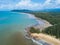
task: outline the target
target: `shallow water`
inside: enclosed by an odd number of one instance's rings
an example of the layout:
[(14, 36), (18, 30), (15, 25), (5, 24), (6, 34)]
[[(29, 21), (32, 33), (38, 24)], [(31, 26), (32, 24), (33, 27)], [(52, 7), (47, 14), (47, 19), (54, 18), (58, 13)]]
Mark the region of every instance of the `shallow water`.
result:
[(11, 12), (1, 11), (0, 14), (0, 45), (34, 45), (36, 44), (32, 44), (34, 43), (30, 40), (25, 39), (24, 36), (25, 33), (24, 30), (27, 26), (28, 25), (33, 25), (37, 23), (38, 22), (34, 19), (32, 18), (28, 18), (30, 17), (26, 14), (19, 13), (15, 13)]

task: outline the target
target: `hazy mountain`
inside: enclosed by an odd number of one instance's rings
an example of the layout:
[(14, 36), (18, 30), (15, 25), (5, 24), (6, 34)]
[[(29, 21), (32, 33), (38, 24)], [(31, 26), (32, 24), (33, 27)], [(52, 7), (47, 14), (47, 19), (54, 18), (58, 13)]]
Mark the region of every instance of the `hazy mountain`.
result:
[(11, 11), (18, 12), (27, 12), (27, 13), (31, 12), (29, 13), (34, 12), (60, 12), (60, 8), (57, 8), (53, 9), (49, 9), (37, 10), (29, 10), (25, 9), (19, 10), (15, 9), (17, 10), (13, 10)]
[(60, 8), (56, 8), (54, 9), (50, 9), (38, 10), (41, 12), (60, 12)]
[(11, 10), (14, 12), (26, 12), (24, 13), (34, 12), (32, 10), (28, 10), (25, 9), (21, 10)]

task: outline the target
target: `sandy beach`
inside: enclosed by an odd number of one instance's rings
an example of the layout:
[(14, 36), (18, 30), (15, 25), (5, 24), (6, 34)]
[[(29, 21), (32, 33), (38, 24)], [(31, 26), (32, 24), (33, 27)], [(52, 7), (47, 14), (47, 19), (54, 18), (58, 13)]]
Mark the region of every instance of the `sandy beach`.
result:
[(48, 27), (53, 26), (52, 24), (51, 24), (47, 21), (43, 19), (39, 18), (38, 19), (35, 15), (27, 13), (23, 13), (23, 14), (27, 14), (29, 18), (35, 19), (38, 23), (34, 25), (31, 25), (35, 27), (36, 28), (40, 28), (38, 29), (42, 30)]
[(60, 45), (60, 40), (55, 38), (52, 36), (50, 36), (46, 34), (41, 33), (39, 34), (35, 33), (31, 33), (31, 36), (37, 38), (38, 39), (42, 39), (49, 43), (52, 43), (54, 45)]
[[(52, 36), (46, 34), (40, 33), (39, 34), (35, 33), (31, 33), (31, 35), (30, 36), (34, 38), (34, 37), (40, 40), (41, 39), (42, 39), (51, 44), (56, 45), (60, 45), (60, 40), (57, 39)], [(48, 27), (53, 26), (52, 24), (51, 24), (47, 21), (43, 19), (35, 17), (33, 14), (28, 14), (30, 18), (35, 18), (37, 20), (38, 24), (33, 26), (34, 27), (38, 29), (43, 30)], [(42, 24), (41, 22), (42, 20)], [(26, 13), (25, 12), (25, 14), (26, 14)]]

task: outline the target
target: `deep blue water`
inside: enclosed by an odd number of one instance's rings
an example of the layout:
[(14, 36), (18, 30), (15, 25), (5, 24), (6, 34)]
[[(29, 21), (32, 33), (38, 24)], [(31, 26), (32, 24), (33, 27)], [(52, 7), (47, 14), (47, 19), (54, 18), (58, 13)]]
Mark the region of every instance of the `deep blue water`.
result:
[[(15, 45), (15, 44), (12, 43), (11, 40), (14, 39), (17, 36), (15, 35), (15, 33), (20, 36), (23, 35), (25, 32), (24, 32), (24, 29), (27, 27), (27, 25), (33, 25), (37, 23), (37, 21), (34, 19), (33, 18), (29, 18), (29, 16), (27, 14), (22, 14), (23, 13), (7, 12), (7, 11), (0, 11), (0, 45)], [(24, 45), (24, 44), (28, 45), (28, 44), (31, 45), (31, 44), (28, 43), (32, 43), (28, 41), (25, 42), (25, 40), (23, 38), (19, 38), (23, 40), (22, 42), (23, 42), (23, 44), (22, 43), (20, 43), (20, 45)], [(11, 35), (13, 35), (14, 38), (9, 38), (12, 37)], [(16, 44), (16, 45), (19, 45), (19, 44)], [(14, 37), (14, 35), (16, 36)], [(18, 33), (20, 33), (18, 34)], [(20, 41), (21, 42), (21, 40)], [(20, 34), (20, 35), (19, 34)], [(17, 37), (18, 37), (18, 36)], [(14, 42), (14, 41), (13, 41)], [(27, 42), (27, 43), (26, 43)]]

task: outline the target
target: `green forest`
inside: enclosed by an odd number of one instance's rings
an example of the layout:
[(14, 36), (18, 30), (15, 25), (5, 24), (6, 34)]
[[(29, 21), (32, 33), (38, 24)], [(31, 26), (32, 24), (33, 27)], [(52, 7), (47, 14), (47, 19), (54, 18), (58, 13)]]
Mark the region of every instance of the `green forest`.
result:
[(41, 18), (48, 21), (52, 24), (54, 24), (52, 25), (56, 24), (60, 23), (60, 13), (56, 12), (57, 13), (52, 12), (54, 13), (46, 12), (36, 12), (31, 14), (34, 14), (36, 17)]
[(42, 33), (48, 34), (52, 36), (56, 36), (55, 37), (60, 39), (60, 13), (56, 12), (55, 13), (53, 12), (36, 12), (31, 14), (34, 14), (36, 17), (41, 18), (48, 21), (49, 22), (54, 26), (52, 26), (47, 28), (42, 31)]

